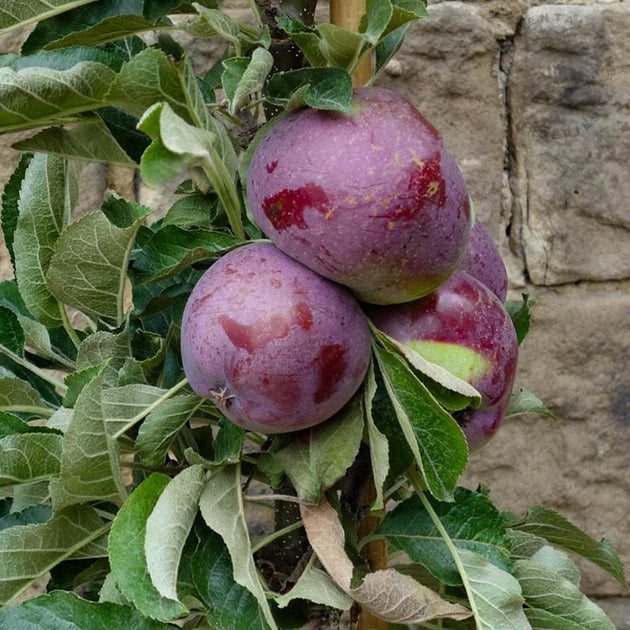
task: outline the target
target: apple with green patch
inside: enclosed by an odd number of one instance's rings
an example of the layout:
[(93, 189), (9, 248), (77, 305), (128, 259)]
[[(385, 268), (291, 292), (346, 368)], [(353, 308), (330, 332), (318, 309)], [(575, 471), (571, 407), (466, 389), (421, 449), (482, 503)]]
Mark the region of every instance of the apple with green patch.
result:
[(228, 419), (246, 429), (266, 433), (281, 433), (313, 426), (331, 417), (349, 401), (363, 381), (370, 359), (370, 336), (367, 321), (356, 300), (346, 289), (327, 280), (287, 256), (270, 243), (251, 243), (232, 251), (213, 264), (195, 286), (187, 302), (183, 315), (181, 351), (185, 374), (195, 392), (212, 400)]
[(464, 431), (471, 449), (477, 448), (496, 432), (503, 419), (508, 407), (517, 366), (518, 346), (516, 332), (509, 316), (499, 299), (486, 287), (466, 272), (458, 271), (430, 295), (409, 303), (385, 306), (366, 306), (365, 310), (375, 326), (388, 335), (409, 347), (426, 359), (443, 367), (476, 388), (481, 395), (481, 405), (476, 409), (470, 408), (455, 412), (454, 416)]
[(305, 108), (281, 117), (262, 130), (253, 144), (246, 182), (248, 205), (255, 220), (263, 231), (281, 250), (325, 277), (350, 288), (361, 301), (382, 304), (406, 302), (430, 293), (455, 271), (465, 252), (471, 227), (471, 209), (463, 176), (436, 129), (406, 99), (391, 91), (375, 88), (359, 88), (354, 91), (350, 114)]

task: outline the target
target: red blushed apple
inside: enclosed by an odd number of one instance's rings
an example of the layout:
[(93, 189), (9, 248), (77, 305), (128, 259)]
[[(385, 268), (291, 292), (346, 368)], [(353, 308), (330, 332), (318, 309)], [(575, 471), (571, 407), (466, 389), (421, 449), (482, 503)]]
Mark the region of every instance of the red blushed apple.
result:
[(475, 387), (481, 395), (481, 406), (477, 409), (467, 409), (453, 414), (462, 427), (471, 449), (478, 447), (496, 431), (503, 418), (509, 402), (517, 366), (518, 352), (517, 336), (510, 317), (497, 297), (486, 287), (467, 273), (458, 271), (430, 295), (409, 303), (385, 306), (366, 306), (365, 310), (375, 326), (398, 341), (407, 345), (428, 360), (440, 365)]
[(501, 302), (505, 301), (507, 295), (508, 279), (505, 265), (496, 245), (481, 222), (477, 219), (471, 231), (468, 245), (463, 259), (459, 266), (459, 270), (467, 272), (487, 287), (498, 297)]
[(364, 378), (370, 358), (370, 336), (366, 319), (354, 297), (345, 289), (327, 280), (285, 255), (272, 244), (258, 243), (243, 246), (225, 255), (204, 274), (191, 293), (183, 315), (181, 351), (186, 376), (197, 394), (212, 399), (225, 416), (245, 429), (269, 433), (287, 432), (312, 426), (332, 416), (353, 396)]
[(355, 89), (350, 115), (306, 108), (282, 117), (263, 132), (255, 142), (247, 177), (247, 197), (251, 213), (262, 230), (281, 250), (325, 277), (349, 287), (360, 300), (380, 304), (406, 302), (427, 294), (441, 284), (457, 267), (465, 251), (470, 233), (471, 215), (468, 196), (462, 175), (435, 128), (404, 98), (388, 90), (373, 88)]

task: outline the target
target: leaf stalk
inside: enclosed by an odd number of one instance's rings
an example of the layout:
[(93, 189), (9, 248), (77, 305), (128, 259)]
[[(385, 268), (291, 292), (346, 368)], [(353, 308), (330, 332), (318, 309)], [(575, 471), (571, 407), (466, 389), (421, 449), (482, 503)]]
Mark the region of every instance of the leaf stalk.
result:
[(113, 435), (114, 439), (118, 439), (132, 427), (147, 416), (164, 402), (170, 398), (188, 384), (188, 379), (184, 378), (155, 401), (133, 417), (133, 418), (118, 431)]
[(468, 601), (474, 616), (476, 625), (479, 629), (479, 615), (474, 598), (472, 596), (472, 587), (456, 547), (425, 494), (425, 490), (423, 482), (418, 472), (414, 469), (410, 469), (406, 473), (416, 492), (423, 505), (444, 541), (453, 558), (462, 579), (463, 584), (468, 596)]

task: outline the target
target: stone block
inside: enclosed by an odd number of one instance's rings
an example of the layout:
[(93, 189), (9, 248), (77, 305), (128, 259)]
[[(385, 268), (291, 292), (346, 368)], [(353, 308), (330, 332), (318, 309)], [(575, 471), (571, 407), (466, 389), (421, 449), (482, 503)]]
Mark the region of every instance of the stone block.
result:
[(630, 599), (626, 597), (620, 598), (607, 598), (599, 600), (595, 600), (595, 603), (601, 607), (606, 612), (613, 622), (617, 630), (630, 630)]
[(516, 158), (513, 188), (522, 223), (520, 234), (529, 277), (537, 285), (552, 285), (583, 280), (616, 280), (630, 277), (630, 216), (626, 201), (630, 196), (630, 180), (627, 169), (630, 158), (630, 123), (627, 112), (630, 101), (630, 4), (616, 4), (585, 6), (564, 6), (548, 5), (531, 8), (525, 15), (522, 30), (515, 40), (514, 57), (508, 80), (508, 102), (512, 123), (512, 149)]
[[(518, 384), (531, 390), (546, 402), (557, 417), (557, 421), (529, 416), (521, 416), (508, 421), (488, 444), (471, 456), (471, 462), (464, 478), (468, 488), (483, 482), (490, 487), (492, 497), (501, 509), (522, 513), (531, 505), (544, 505), (560, 512), (598, 540), (604, 536), (614, 543), (626, 565), (630, 567), (630, 478), (628, 474), (628, 443), (630, 436), (630, 288), (625, 284), (615, 288), (574, 287), (556, 291), (542, 288), (535, 296), (539, 300), (533, 311), (533, 327), (522, 347), (519, 363)], [(605, 573), (589, 563), (583, 562), (584, 578), (581, 586), (588, 594), (603, 597), (625, 595), (622, 587)]]

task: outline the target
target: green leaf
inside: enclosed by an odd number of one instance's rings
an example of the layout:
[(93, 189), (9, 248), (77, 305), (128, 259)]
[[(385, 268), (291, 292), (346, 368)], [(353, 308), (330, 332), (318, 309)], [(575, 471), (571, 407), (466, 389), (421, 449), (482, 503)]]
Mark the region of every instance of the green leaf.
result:
[(11, 69), (17, 72), (27, 69), (47, 69), (59, 71), (71, 70), (79, 64), (86, 62), (97, 63), (105, 66), (114, 72), (118, 72), (122, 66), (122, 62), (119, 56), (109, 53), (103, 49), (83, 46), (76, 46), (54, 51), (47, 51), (33, 55), (15, 56), (6, 56), (0, 65)]
[(246, 436), (244, 430), (225, 418), (221, 418), (219, 421), (220, 428), (214, 442), (214, 463), (217, 465), (222, 465), (226, 463), (238, 463), (245, 440)]
[(44, 130), (36, 135), (17, 143), (12, 147), (18, 150), (53, 154), (68, 158), (116, 164), (133, 167), (137, 164), (132, 160), (117, 142), (108, 129), (102, 122), (86, 122), (69, 128), (55, 127)]
[(174, 112), (189, 122), (192, 122), (188, 108), (186, 96), (183, 89), (180, 75), (177, 69), (165, 53), (155, 48), (148, 48), (123, 65), (114, 82), (108, 99), (109, 104), (117, 106), (140, 118), (148, 108), (159, 102), (167, 102)]
[[(50, 520), (52, 513), (51, 506), (38, 504), (30, 506), (20, 511), (13, 511), (4, 515), (0, 510), (0, 530), (6, 529), (20, 525), (26, 525), (44, 523)], [(15, 506), (15, 502), (13, 502), (12, 511)]]
[(540, 563), (533, 559), (517, 561), (514, 574), (520, 583), (527, 606), (532, 610), (532, 614), (528, 611), (527, 616), (530, 621), (536, 620), (533, 628), (579, 628), (585, 630), (614, 630), (615, 626), (602, 609), (592, 602), (579, 590), (578, 586), (552, 567)]
[[(230, 112), (235, 113), (241, 106), (246, 103), (251, 95), (261, 91), (274, 63), (273, 57), (269, 51), (262, 47), (258, 47), (253, 50), (252, 56), (242, 74), (239, 78), (232, 95), (227, 97), (230, 99)], [(224, 66), (228, 67), (229, 60), (225, 60)]]
[(530, 559), (534, 554), (547, 545), (547, 541), (543, 538), (517, 530), (513, 530), (508, 528), (507, 532), (510, 539), (510, 555), (512, 559)]
[(586, 558), (607, 572), (621, 583), (624, 587), (629, 588), (625, 573), (625, 568), (612, 544), (606, 538), (598, 542), (565, 518), (551, 509), (539, 506), (530, 507), (523, 520), (509, 523), (509, 527), (517, 531), (528, 533), (545, 539), (552, 544)]
[(440, 397), (439, 401), (444, 405), (448, 403), (455, 404), (450, 409), (459, 410), (470, 406), (474, 408), (478, 407), (481, 401), (481, 395), (475, 388), (466, 381), (456, 376), (443, 367), (426, 359), (407, 345), (398, 341), (375, 328), (372, 328), (376, 340), (388, 351), (404, 358), (413, 368), (429, 380), (423, 382), (430, 388), (432, 395)]
[(66, 431), (72, 419), (73, 414), (73, 410), (60, 406), (51, 416), (47, 422), (47, 427), (57, 430), (63, 433)]
[(62, 447), (62, 436), (49, 433), (23, 433), (11, 435), (0, 439), (0, 486), (29, 483), (46, 480), (59, 473)]
[(221, 86), (229, 102), (231, 103), (235, 95), (238, 84), (242, 77), (250, 62), (249, 57), (233, 57), (222, 60), (223, 71), (221, 77)]
[[(192, 3), (184, 0), (144, 0), (144, 6), (143, 10), (144, 14), (147, 19), (154, 20), (169, 14), (184, 13), (193, 13), (193, 8)], [(199, 4), (204, 7), (217, 8), (217, 0), (202, 0)]]
[(518, 343), (521, 344), (529, 332), (531, 324), (531, 308), (535, 301), (530, 299), (528, 294), (522, 293), (522, 302), (514, 301), (509, 301), (505, 302), (505, 307), (515, 327), (517, 335)]
[(186, 56), (183, 60), (180, 79), (183, 90), (187, 98), (189, 114), (196, 125), (205, 129), (209, 129), (211, 125), (212, 116), (210, 115), (206, 101), (214, 101), (214, 93), (210, 90), (205, 90), (201, 89), (206, 85), (196, 76), (190, 57)]
[(65, 329), (61, 328), (57, 328), (49, 329), (44, 325), (29, 317), (18, 315), (18, 319), (24, 332), (25, 338), (25, 343), (31, 353), (50, 359), (55, 362), (70, 368), (74, 368), (73, 358), (76, 356), (76, 347)]
[(367, 0), (366, 5), (366, 13), (362, 18), (360, 30), (364, 38), (373, 46), (377, 43), (385, 31), (393, 15), (392, 3), (388, 0)]
[(376, 491), (376, 496), (373, 507), (374, 510), (379, 510), (384, 508), (384, 503), (383, 488), (389, 472), (389, 444), (384, 434), (380, 432), (374, 420), (372, 412), (372, 405), (376, 392), (377, 387), (375, 377), (373, 364), (371, 362), (368, 372), (365, 383), (363, 406), (364, 408), (364, 417), (367, 430), (372, 472)]
[(282, 107), (295, 108), (303, 103), (317, 109), (322, 109), (351, 113), (352, 85), (351, 77), (346, 70), (335, 68), (302, 68), (297, 70), (275, 73), (268, 82), (268, 98), (272, 103)]
[(546, 416), (555, 420), (555, 416), (537, 396), (525, 388), (521, 388), (517, 391), (513, 392), (506, 415), (507, 418), (528, 414)]
[(213, 627), (235, 629), (246, 628), (250, 630), (270, 630), (262, 611), (255, 597), (245, 588), (236, 582), (233, 577), (233, 567), (228, 549), (220, 536), (207, 528), (203, 531), (197, 528), (198, 541), (196, 546), (186, 559), (191, 566), (192, 580), (202, 602), (208, 607), (207, 614), (208, 621)]
[(151, 236), (145, 244), (134, 262), (133, 267), (139, 282), (152, 282), (175, 275), (199, 261), (217, 258), (245, 242), (225, 232), (201, 229), (187, 230), (174, 225), (167, 225)]
[(21, 379), (9, 377), (0, 377), (0, 411), (12, 411), (37, 414), (44, 406), (39, 394), (33, 386)]
[(186, 608), (178, 602), (162, 597), (152, 582), (148, 571), (145, 550), (146, 523), (162, 493), (170, 480), (167, 476), (155, 473), (150, 476), (137, 487), (119, 511), (113, 523), (109, 538), (109, 554), (112, 573), (121, 594), (136, 606), (140, 612), (155, 619), (168, 621), (186, 613)]
[(24, 334), (25, 345), (31, 353), (48, 358), (67, 367), (73, 367), (73, 361), (76, 356), (76, 347), (65, 329), (60, 327), (50, 329), (33, 319), (25, 305), (20, 294), (15, 280), (8, 280), (0, 284), (0, 305), (10, 310), (15, 314)]
[(91, 110), (106, 103), (111, 84), (116, 76), (115, 71), (102, 63), (81, 60), (67, 70), (61, 70), (37, 66), (24, 68), (18, 71), (8, 67), (0, 67), (0, 131), (4, 132), (32, 128), (55, 122), (63, 122), (64, 117)]
[(129, 607), (107, 602), (98, 603), (85, 600), (70, 592), (64, 591), (57, 591), (27, 601), (18, 606), (8, 608), (0, 613), (0, 630), (58, 630), (63, 627), (74, 630), (110, 630), (114, 628), (127, 628), (135, 630), (169, 630), (171, 626), (144, 617), (136, 610)]
[(374, 67), (373, 76), (369, 83), (371, 85), (374, 81), (382, 72), (385, 68), (387, 64), (395, 55), (400, 49), (404, 41), (409, 25), (410, 24), (404, 24), (391, 32), (379, 42), (374, 51)]
[(186, 230), (192, 228), (210, 229), (217, 216), (217, 199), (215, 195), (205, 195), (196, 193), (184, 197), (173, 204), (161, 221), (161, 229), (168, 226), (174, 226)]
[(140, 36), (132, 35), (119, 40), (111, 42), (99, 47), (99, 50), (102, 50), (116, 57), (122, 62), (126, 62), (147, 48), (146, 44)]
[(146, 523), (146, 531), (144, 544), (147, 567), (152, 583), (163, 597), (178, 602), (177, 584), (178, 572), (182, 551), (197, 514), (199, 499), (204, 486), (204, 469), (200, 466), (192, 466), (185, 469), (171, 480), (160, 495)]
[(146, 466), (155, 467), (163, 465), (166, 454), (172, 442), (177, 434), (194, 414), (205, 400), (197, 396), (187, 395), (173, 397), (161, 404), (155, 411), (151, 412), (140, 426), (136, 442), (136, 449)]
[(91, 500), (107, 500), (118, 501), (126, 499), (126, 492), (121, 478), (118, 447), (114, 440), (107, 431), (102, 401), (103, 395), (103, 369), (84, 387), (77, 399), (71, 421), (64, 435), (60, 477), (51, 482), (51, 495), (56, 509)]
[(81, 343), (78, 350), (76, 362), (76, 369), (81, 371), (93, 366), (100, 365), (107, 360), (103, 374), (103, 381), (105, 386), (115, 386), (118, 382), (118, 372), (123, 366), (126, 359), (131, 356), (128, 332), (124, 331), (116, 334), (105, 331), (98, 331), (86, 337)]
[[(141, 161), (141, 175), (148, 185), (160, 185), (167, 182), (186, 168), (194, 166), (210, 158), (216, 138), (212, 132), (189, 124), (166, 103), (157, 103), (145, 113), (140, 121), (139, 128), (156, 140), (146, 151)], [(157, 165), (152, 163), (148, 158), (161, 159)], [(164, 173), (160, 173), (160, 168), (166, 169)]]
[(305, 430), (278, 437), (272, 450), (272, 457), (281, 464), (296, 490), (299, 498), (309, 503), (318, 503), (323, 492), (334, 485), (344, 474), (356, 457), (359, 449), (363, 432), (363, 411), (359, 400), (353, 400), (328, 421)]
[(240, 31), (238, 23), (236, 22), (222, 10), (207, 8), (198, 3), (192, 3), (194, 7), (200, 15), (201, 20), (193, 25), (194, 33), (200, 36), (207, 37), (211, 37), (216, 36), (224, 38), (239, 48), (239, 35)]
[(53, 567), (103, 535), (110, 526), (104, 523), (92, 508), (85, 506), (74, 506), (58, 512), (47, 523), (17, 526), (0, 531), (0, 605), (6, 604), (26, 590), (29, 586)]
[(353, 603), (353, 599), (340, 588), (331, 578), (327, 573), (314, 567), (310, 567), (302, 574), (295, 585), (286, 593), (280, 596), (275, 596), (275, 601), (280, 608), (284, 608), (291, 602), (296, 599), (303, 599), (317, 604), (342, 610), (349, 610)]
[(465, 438), (460, 428), (455, 421), (437, 402), (401, 359), (375, 346), (375, 352), (384, 381), (402, 431), (431, 493), (439, 500), (451, 500), (456, 483), (467, 463), (467, 447)]
[(16, 277), (20, 293), (28, 309), (37, 320), (48, 326), (58, 326), (62, 323), (58, 303), (46, 286), (45, 276), (51, 262), (54, 245), (70, 219), (70, 214), (78, 193), (78, 185), (77, 174), (60, 158), (53, 156), (38, 155), (33, 158), (25, 174), (19, 201), (19, 215), (14, 236), (14, 248)]
[(111, 107), (104, 107), (99, 109), (95, 112), (104, 123), (116, 142), (129, 158), (135, 163), (139, 163), (143, 152), (150, 145), (150, 139), (143, 133), (137, 129), (138, 119), (137, 117), (119, 108)]
[(128, 384), (123, 386), (106, 389), (103, 393), (103, 410), (106, 421), (107, 434), (113, 436), (120, 432), (124, 432), (133, 419), (146, 412), (148, 407), (156, 402), (167, 390), (143, 384)]
[(426, 0), (392, 0), (393, 11), (392, 18), (389, 24), (386, 33), (398, 28), (404, 24), (408, 24), (416, 20), (429, 17), (427, 10), (427, 4)]
[(46, 426), (38, 425), (31, 425), (17, 417), (0, 411), (0, 439), (10, 435), (32, 433), (43, 433), (60, 435), (59, 431), (50, 428)]
[(0, 8), (0, 34), (48, 18), (52, 16), (69, 10), (75, 7), (94, 2), (94, 0), (36, 0), (25, 2), (22, 0), (5, 0)]
[(237, 169), (236, 153), (224, 126), (216, 120), (212, 131), (190, 125), (175, 113), (167, 103), (159, 103), (146, 112), (139, 124), (140, 128), (156, 140), (145, 152), (141, 161), (141, 176), (150, 185), (159, 185), (170, 180), (186, 169), (200, 169), (202, 176), (219, 197), (234, 233), (239, 238), (244, 238), (241, 215), (242, 214), (241, 201), (236, 189), (235, 180)]
[(321, 39), (320, 35), (313, 29), (306, 26), (297, 20), (282, 16), (275, 19), (278, 26), (286, 32), (303, 53), (310, 65), (314, 67), (318, 67), (327, 66), (327, 60), (320, 47)]
[(81, 7), (38, 23), (22, 47), (22, 54), (31, 54), (43, 49), (51, 49), (81, 45), (88, 46), (98, 46), (139, 33), (155, 29), (156, 25), (142, 16), (142, 0), (100, 0), (97, 5)]
[(247, 524), (245, 518), (241, 486), (240, 464), (225, 467), (215, 472), (207, 483), (200, 498), (200, 508), (203, 518), (210, 528), (222, 537), (228, 549), (233, 565), (233, 576), (235, 581), (254, 595), (262, 611), (263, 617), (272, 630), (277, 629), (258, 575), (252, 554)]
[[(44, 481), (30, 484), (24, 484), (14, 487), (12, 492), (13, 496), (13, 504), (12, 509), (16, 512), (21, 512), (49, 501), (49, 482)], [(48, 518), (43, 518), (39, 521), (33, 520), (33, 522), (45, 522)], [(48, 504), (44, 507), (49, 508), (49, 512), (52, 512), (52, 508)]]
[(352, 71), (355, 63), (361, 56), (364, 46), (366, 42), (364, 38), (363, 34), (329, 23), (322, 23), (317, 26), (317, 30), (321, 36), (320, 49), (331, 66)]
[(16, 314), (11, 310), (0, 305), (0, 348), (3, 347), (12, 353), (20, 357), (24, 357), (24, 349), (25, 339), (24, 332)]
[(9, 253), (12, 265), (15, 265), (13, 247), (14, 234), (17, 226), (19, 211), (18, 203), (21, 186), (25, 176), (27, 168), (32, 158), (32, 154), (23, 154), (11, 176), (4, 187), (2, 195), (2, 202), (0, 218), (5, 245)]
[(511, 575), (472, 551), (460, 548), (458, 552), (468, 584), (467, 593), (474, 612), (478, 628), (510, 628), (510, 630), (531, 630), (523, 609), (523, 597), (519, 582)]
[(561, 577), (577, 587), (579, 587), (581, 576), (580, 569), (570, 558), (568, 554), (549, 545), (545, 545), (532, 554), (529, 559), (538, 565), (546, 568), (558, 573)]
[(141, 224), (143, 219), (139, 218), (128, 227), (122, 229), (112, 224), (102, 212), (93, 212), (85, 215), (68, 226), (56, 242), (46, 277), (48, 289), (58, 300), (81, 311), (90, 317), (113, 321), (117, 326), (122, 323), (126, 308), (124, 298), (128, 280), (126, 273), (130, 254), (134, 243), (135, 235)]
[(533, 630), (590, 630), (594, 629), (599, 630), (607, 630), (614, 627), (610, 625), (610, 620), (601, 621), (597, 620), (594, 622), (599, 625), (584, 625), (584, 623), (588, 624), (592, 623), (594, 615), (590, 614), (590, 618), (585, 619), (583, 623), (577, 623), (572, 621), (561, 615), (556, 615), (547, 611), (534, 608), (527, 608), (525, 611), (526, 616)]
[(62, 402), (63, 407), (68, 408), (73, 408), (81, 391), (103, 370), (104, 366), (103, 364), (91, 366), (82, 370), (76, 370), (65, 377), (64, 382), (68, 388)]
[[(479, 493), (458, 487), (455, 492), (455, 502), (447, 503), (431, 500), (434, 511), (457, 548), (470, 550), (485, 558), (503, 570), (510, 570), (509, 553), (510, 540), (507, 535), (501, 515), (487, 497)], [(445, 584), (458, 585), (462, 583), (457, 566), (440, 531), (416, 495), (399, 504), (393, 511), (388, 513), (371, 537), (385, 537), (389, 543), (408, 554), (411, 559), (424, 565)]]

